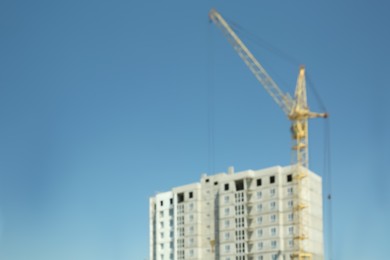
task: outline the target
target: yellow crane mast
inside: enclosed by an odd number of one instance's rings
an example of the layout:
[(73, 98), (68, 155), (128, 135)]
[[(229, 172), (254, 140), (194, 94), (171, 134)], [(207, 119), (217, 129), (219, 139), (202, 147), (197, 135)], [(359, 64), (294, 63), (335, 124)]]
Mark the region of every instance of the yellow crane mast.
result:
[(308, 174), (308, 119), (315, 118), (327, 118), (327, 113), (317, 113), (310, 111), (307, 102), (305, 72), (305, 67), (301, 66), (299, 72), (294, 97), (293, 99), (289, 94), (282, 91), (268, 74), (259, 62), (248, 49), (220, 14), (213, 8), (209, 13), (209, 17), (212, 22), (220, 28), (224, 35), (261, 84), (274, 100), (281, 108), (291, 122), (292, 143), (292, 152), (293, 156), (292, 160), (294, 181), (297, 188), (297, 203), (295, 209), (297, 220), (297, 235), (295, 238), (295, 252), (292, 256), (292, 259), (305, 260), (311, 260), (312, 257), (308, 250), (304, 241), (308, 239), (308, 235), (305, 226), (307, 219), (307, 214), (308, 206), (305, 202), (302, 186)]

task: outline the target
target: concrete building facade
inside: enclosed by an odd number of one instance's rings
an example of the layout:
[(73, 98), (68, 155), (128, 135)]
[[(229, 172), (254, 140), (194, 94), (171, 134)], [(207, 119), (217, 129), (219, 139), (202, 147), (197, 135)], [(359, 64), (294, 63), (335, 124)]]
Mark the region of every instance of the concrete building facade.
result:
[[(198, 183), (173, 188), (170, 192), (159, 193), (150, 198), (150, 260), (273, 260), (291, 259), (291, 254), (296, 250), (297, 222), (297, 215), (294, 209), (297, 199), (296, 185), (292, 173), (293, 168), (278, 166), (256, 171), (250, 170), (234, 173), (231, 167), (227, 173), (222, 173), (210, 176), (203, 175)], [(321, 177), (310, 171), (302, 186), (303, 192), (301, 196), (308, 207), (305, 222), (305, 232), (308, 236), (305, 245), (306, 250), (312, 254), (313, 260), (323, 260), (322, 185)]]

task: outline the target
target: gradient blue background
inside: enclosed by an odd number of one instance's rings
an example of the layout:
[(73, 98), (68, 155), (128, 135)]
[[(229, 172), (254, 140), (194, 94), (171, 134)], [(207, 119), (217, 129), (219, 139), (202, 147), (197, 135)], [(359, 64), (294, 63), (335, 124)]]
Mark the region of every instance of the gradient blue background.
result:
[[(290, 164), (289, 122), (256, 80), (215, 26), (209, 23), (207, 15), (210, 8), (215, 7), (224, 15), (304, 64), (329, 111), (331, 126), (333, 206), (333, 259), (387, 259), (390, 232), (389, 158), (389, 134), (390, 4), (386, 1), (148, 1), (35, 1), (1, 0), (0, 6), (0, 260), (105, 260), (148, 259), (148, 198), (158, 192), (199, 180), (200, 174), (225, 171), (232, 164), (238, 171)], [(282, 89), (291, 93), (294, 89), (299, 64), (292, 66), (267, 50), (248, 44)], [(312, 170), (323, 176), (324, 162), (324, 121), (315, 119), (310, 126), (310, 161)], [(309, 95), (312, 110), (318, 110), (318, 103)]]

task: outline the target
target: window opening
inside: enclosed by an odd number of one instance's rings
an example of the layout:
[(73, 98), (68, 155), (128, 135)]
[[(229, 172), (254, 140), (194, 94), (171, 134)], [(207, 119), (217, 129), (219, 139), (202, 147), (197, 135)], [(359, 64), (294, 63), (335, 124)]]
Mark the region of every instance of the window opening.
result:
[(178, 203), (180, 203), (184, 201), (184, 193), (180, 193), (176, 195), (178, 196), (177, 197)]
[(242, 180), (237, 180), (236, 182), (235, 180), (236, 191), (239, 191), (244, 189), (244, 181)]

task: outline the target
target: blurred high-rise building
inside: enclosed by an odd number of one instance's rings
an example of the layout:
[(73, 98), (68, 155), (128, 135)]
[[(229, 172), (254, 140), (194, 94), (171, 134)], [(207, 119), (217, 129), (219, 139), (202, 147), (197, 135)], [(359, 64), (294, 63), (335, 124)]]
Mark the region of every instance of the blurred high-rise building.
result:
[(296, 250), (299, 237), (297, 232), (297, 228), (304, 228), (307, 239), (300, 241), (311, 255), (313, 260), (323, 260), (322, 178), (309, 170), (306, 179), (301, 181), (299, 202), (303, 201), (307, 207), (306, 218), (298, 220), (299, 216), (297, 209), (298, 194), (296, 181), (293, 177), (293, 166), (283, 167), (278, 166), (260, 170), (249, 170), (235, 173), (232, 167), (227, 172), (209, 176), (204, 174), (198, 183), (175, 187), (170, 191), (157, 194), (150, 198), (150, 260), (277, 260), (289, 260)]

